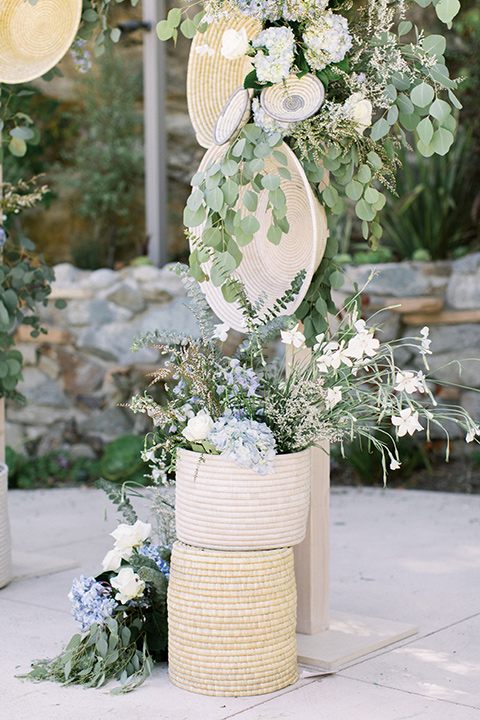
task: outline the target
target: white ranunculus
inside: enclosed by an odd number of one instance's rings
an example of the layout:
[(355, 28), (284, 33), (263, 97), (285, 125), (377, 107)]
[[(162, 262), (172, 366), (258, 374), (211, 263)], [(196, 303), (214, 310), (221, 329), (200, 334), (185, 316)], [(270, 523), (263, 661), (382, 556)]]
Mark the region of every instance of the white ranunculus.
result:
[(214, 427), (214, 422), (208, 413), (204, 410), (200, 410), (194, 417), (189, 420), (186, 427), (182, 431), (183, 436), (190, 442), (200, 442), (206, 439), (208, 435)]
[(227, 60), (237, 60), (244, 56), (248, 51), (250, 47), (245, 28), (242, 28), (240, 32), (233, 29), (227, 29), (222, 35), (221, 53)]
[(114, 548), (108, 552), (102, 562), (103, 572), (112, 571), (116, 571), (120, 566), (123, 559), (128, 559), (132, 553), (132, 549), (122, 550), (118, 548)]
[(115, 597), (119, 602), (124, 603), (134, 598), (139, 597), (142, 595), (145, 588), (145, 584), (134, 571), (131, 567), (126, 567), (121, 569), (117, 576), (110, 579), (110, 585), (118, 591)]
[(372, 124), (372, 114), (373, 110), (372, 103), (359, 92), (355, 92), (345, 101), (344, 108), (346, 114), (358, 127), (360, 132), (362, 132)]
[(122, 524), (119, 525), (116, 530), (109, 534), (115, 539), (115, 547), (121, 550), (135, 547), (142, 544), (149, 536), (151, 532), (151, 525), (138, 520), (134, 525)]

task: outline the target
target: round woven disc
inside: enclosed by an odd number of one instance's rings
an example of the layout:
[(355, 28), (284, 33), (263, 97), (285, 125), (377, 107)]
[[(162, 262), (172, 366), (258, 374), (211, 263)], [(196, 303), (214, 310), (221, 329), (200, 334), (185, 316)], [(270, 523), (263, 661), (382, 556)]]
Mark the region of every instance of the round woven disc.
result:
[(0, 82), (13, 84), (27, 82), (41, 76), (55, 66), (68, 50), (74, 40), (80, 22), (82, 7), (82, 0), (39, 0), (36, 5), (31, 5), (28, 1), (18, 0), (2, 0), (0, 7)]
[[(266, 236), (271, 220), (271, 210), (267, 208), (269, 196), (266, 190), (260, 194), (255, 216), (261, 225), (251, 243), (241, 248), (243, 259), (234, 275), (244, 283), (248, 297), (253, 301), (263, 298), (265, 311), (273, 306), (274, 302), (284, 294), (300, 270), (306, 270), (306, 275), (300, 292), (283, 312), (291, 315), (300, 304), (310, 284), (312, 277), (322, 258), (328, 235), (326, 212), (315, 196), (299, 161), (291, 149), (284, 143), (280, 149), (288, 157), (288, 169), (291, 175), (291, 180), (281, 179), (281, 187), (287, 199), (287, 216), (290, 226), (289, 232), (282, 235), (279, 245), (272, 244)], [(212, 309), (221, 320), (237, 331), (244, 332), (243, 315), (237, 303), (227, 303), (220, 289), (207, 280), (201, 286)], [(203, 172), (208, 165), (221, 159), (224, 149), (214, 146), (205, 155), (198, 169)], [(278, 173), (278, 163), (270, 157), (265, 163), (266, 173)], [(200, 237), (203, 230), (202, 226), (193, 229), (191, 248), (195, 245), (195, 237)], [(249, 214), (239, 200), (235, 209), (243, 215)], [(208, 275), (210, 265), (206, 263), (202, 266)]]
[(278, 121), (289, 123), (304, 120), (317, 112), (323, 102), (325, 93), (323, 83), (314, 75), (308, 74), (299, 79), (296, 75), (292, 75), (283, 83), (276, 84), (263, 90), (260, 97), (261, 104), (266, 113)]
[[(221, 53), (222, 34), (228, 29), (240, 31), (243, 27), (250, 40), (260, 31), (260, 24), (256, 21), (238, 17), (212, 23), (206, 33), (196, 35), (192, 42), (189, 58), (187, 80), (187, 97), (189, 113), (199, 144), (207, 149), (214, 144), (213, 132), (216, 122), (235, 90), (242, 86), (246, 75), (251, 71), (252, 65), (248, 55), (236, 60), (227, 60)], [(210, 55), (197, 53), (196, 49), (208, 43), (214, 53)]]
[(235, 90), (227, 101), (216, 121), (213, 131), (213, 140), (216, 145), (222, 145), (229, 141), (232, 137), (246, 122), (250, 113), (250, 105), (251, 91), (240, 87)]

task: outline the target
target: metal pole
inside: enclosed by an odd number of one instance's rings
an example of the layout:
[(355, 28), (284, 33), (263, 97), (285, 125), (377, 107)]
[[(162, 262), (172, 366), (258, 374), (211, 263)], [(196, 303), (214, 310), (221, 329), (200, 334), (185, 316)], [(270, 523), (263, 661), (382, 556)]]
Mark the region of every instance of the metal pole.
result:
[(145, 210), (146, 232), (148, 243), (148, 256), (155, 265), (160, 266), (164, 265), (168, 259), (167, 230), (167, 189), (166, 156), (165, 97), (165, 55), (163, 43), (159, 41), (156, 32), (156, 25), (164, 16), (164, 0), (143, 0), (143, 22), (149, 25), (151, 29), (145, 31), (143, 37), (144, 134), (145, 160)]

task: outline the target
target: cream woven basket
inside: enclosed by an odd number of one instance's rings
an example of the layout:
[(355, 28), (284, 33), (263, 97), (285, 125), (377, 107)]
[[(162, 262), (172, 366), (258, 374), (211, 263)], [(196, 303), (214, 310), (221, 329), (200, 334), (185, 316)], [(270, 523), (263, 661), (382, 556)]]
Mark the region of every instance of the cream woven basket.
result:
[[(263, 296), (265, 310), (271, 308), (274, 302), (284, 294), (299, 271), (303, 269), (307, 272), (300, 292), (284, 310), (285, 314), (292, 314), (300, 304), (310, 285), (312, 277), (322, 258), (328, 236), (328, 230), (325, 210), (314, 194), (299, 160), (284, 142), (280, 150), (287, 156), (291, 180), (281, 179), (281, 186), (287, 200), (287, 216), (290, 226), (289, 232), (283, 235), (278, 246), (273, 244), (267, 239), (267, 232), (271, 222), (271, 212), (267, 207), (269, 195), (267, 190), (260, 192), (257, 210), (254, 214), (261, 225), (251, 243), (241, 248), (243, 258), (239, 267), (234, 273), (244, 284), (248, 297), (254, 302)], [(224, 298), (220, 288), (208, 280), (201, 284), (208, 302), (218, 317), (232, 328), (240, 332), (244, 330), (242, 311), (237, 303), (228, 303)], [(198, 171), (204, 171), (210, 163), (220, 160), (225, 148), (214, 146), (205, 154)], [(278, 174), (278, 163), (270, 157), (265, 164), (266, 173)], [(200, 237), (204, 227), (192, 228), (190, 246), (192, 251), (196, 238)], [(240, 199), (234, 208), (244, 215), (249, 214)], [(205, 263), (204, 268), (208, 274), (209, 264)]]
[(69, 49), (77, 33), (81, 17), (82, 0), (39, 0), (34, 6), (26, 0), (1, 0), (0, 5), (0, 82), (12, 84), (27, 82), (39, 77), (54, 67)]
[[(260, 30), (260, 24), (256, 21), (240, 17), (212, 23), (206, 34), (197, 33), (192, 42), (189, 58), (187, 78), (187, 97), (189, 114), (195, 131), (198, 143), (207, 149), (214, 144), (214, 130), (217, 120), (234, 92), (243, 85), (244, 79), (253, 67), (247, 55), (235, 60), (228, 60), (221, 54), (222, 36), (227, 29), (241, 30), (245, 29), (248, 39), (252, 39)], [(214, 54), (200, 54), (197, 50), (207, 43)], [(248, 119), (248, 113), (239, 116), (239, 126)]]
[(247, 696), (273, 692), (294, 683), (298, 678), (296, 652), (296, 592), (293, 562), (293, 550), (289, 548), (266, 551), (242, 552), (224, 552), (200, 549), (177, 542), (173, 546), (168, 594), (169, 641), (169, 673), (171, 681), (179, 687), (202, 694), (216, 696)]
[(0, 462), (0, 588), (6, 585), (11, 580), (11, 546), (10, 531), (8, 513), (7, 497), (8, 483), (8, 467), (4, 464)]
[(296, 453), (276, 456), (274, 474), (260, 475), (252, 469), (242, 468), (218, 455), (203, 455), (181, 448), (178, 453), (176, 480), (176, 530), (178, 539), (188, 544), (204, 548), (224, 550), (262, 550), (296, 545), (304, 539), (309, 508), (311, 453), (309, 449)]

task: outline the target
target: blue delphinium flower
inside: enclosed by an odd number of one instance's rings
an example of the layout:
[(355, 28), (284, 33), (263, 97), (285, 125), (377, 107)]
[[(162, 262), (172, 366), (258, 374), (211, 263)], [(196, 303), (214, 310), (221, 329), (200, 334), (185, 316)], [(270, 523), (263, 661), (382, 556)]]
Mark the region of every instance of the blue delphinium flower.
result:
[(138, 550), (139, 553), (153, 560), (156, 564), (161, 572), (169, 579), (170, 575), (170, 568), (168, 563), (160, 556), (159, 552), (160, 546), (156, 545), (149, 544), (145, 544), (140, 546)]
[(212, 442), (224, 458), (232, 461), (241, 467), (250, 468), (262, 475), (273, 472), (275, 456), (275, 439), (271, 431), (266, 424), (248, 418), (238, 419), (233, 412), (229, 410), (215, 422), (214, 428), (209, 434), (207, 439)]
[(235, 398), (239, 395), (250, 397), (254, 397), (259, 385), (259, 381), (254, 371), (241, 365), (239, 359), (231, 359), (227, 368), (222, 368), (217, 377), (220, 384), (216, 387), (219, 394), (227, 393), (227, 399), (231, 399)]
[(68, 596), (72, 604), (72, 615), (81, 625), (82, 632), (88, 630), (92, 623), (96, 623), (103, 625), (112, 614), (118, 603), (109, 595), (108, 589), (93, 577), (86, 577), (82, 574), (79, 578), (75, 578), (73, 582), (71, 590)]

